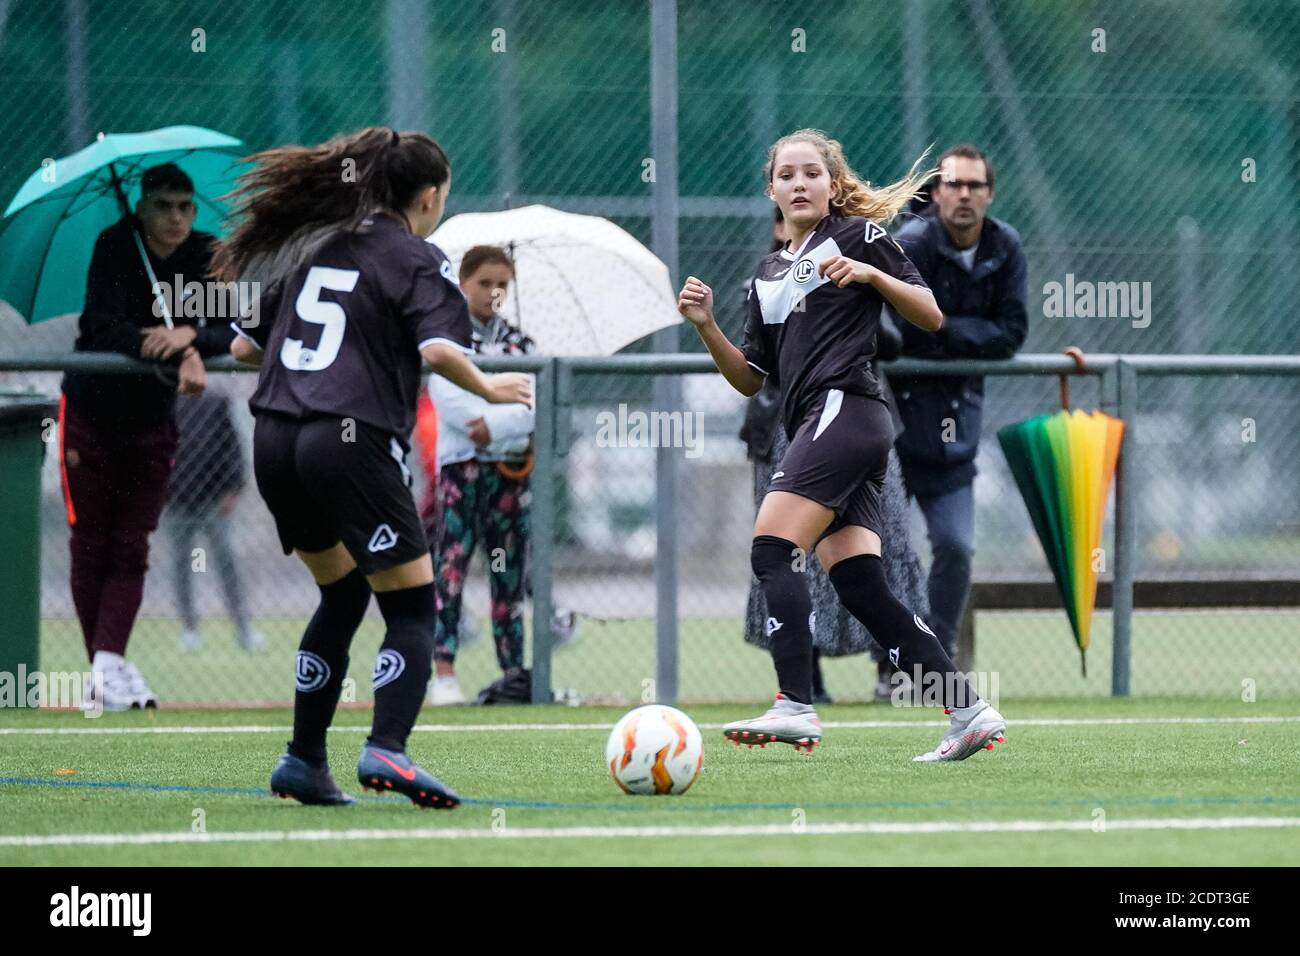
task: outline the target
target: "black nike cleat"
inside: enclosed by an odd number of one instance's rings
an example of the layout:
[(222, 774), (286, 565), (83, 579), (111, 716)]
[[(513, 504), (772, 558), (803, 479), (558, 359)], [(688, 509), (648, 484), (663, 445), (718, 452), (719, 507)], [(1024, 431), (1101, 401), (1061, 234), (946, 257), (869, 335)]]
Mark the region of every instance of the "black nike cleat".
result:
[(425, 808), (451, 809), (460, 805), (460, 798), (455, 792), (417, 765), (403, 752), (384, 749), (368, 744), (364, 746), (357, 770), (359, 781), (363, 789), (384, 793), (395, 792), (406, 796), (416, 805)]
[(354, 798), (341, 791), (333, 779), (327, 765), (315, 767), (298, 757), (286, 752), (279, 760), (271, 776), (270, 789), (273, 794), (282, 798), (291, 797), (306, 805), (345, 805), (355, 803)]

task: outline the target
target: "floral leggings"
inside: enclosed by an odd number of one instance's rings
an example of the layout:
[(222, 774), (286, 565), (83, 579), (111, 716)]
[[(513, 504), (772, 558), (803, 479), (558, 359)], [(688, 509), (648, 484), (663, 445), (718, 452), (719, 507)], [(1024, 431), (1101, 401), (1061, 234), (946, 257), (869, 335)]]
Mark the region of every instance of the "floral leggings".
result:
[(454, 661), (458, 650), (462, 591), (470, 560), (479, 541), (484, 545), (489, 572), (492, 632), (498, 660), (503, 672), (523, 667), (524, 644), (525, 560), (528, 540), (530, 495), (528, 479), (515, 480), (503, 476), (494, 463), (471, 460), (444, 466), (439, 473), (439, 515), (428, 538), (435, 543), (434, 559), (438, 614), (434, 660)]

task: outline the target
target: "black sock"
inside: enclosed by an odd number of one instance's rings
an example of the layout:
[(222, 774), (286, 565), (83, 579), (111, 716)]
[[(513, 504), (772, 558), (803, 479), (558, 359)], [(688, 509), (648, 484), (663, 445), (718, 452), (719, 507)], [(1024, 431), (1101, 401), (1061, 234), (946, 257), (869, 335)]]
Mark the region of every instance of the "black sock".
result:
[(326, 762), (326, 733), (335, 712), (349, 663), (348, 650), (369, 603), (371, 590), (360, 570), (355, 569), (337, 582), (320, 586), (321, 602), (302, 636), (296, 660), (296, 681), (293, 740), (288, 744), (290, 753), (316, 766)]
[(887, 650), (890, 662), (915, 680), (914, 670), (918, 665), (924, 682), (942, 681), (942, 700), (946, 707), (968, 706), (977, 702), (979, 697), (966, 678), (956, 672), (956, 668), (934, 633), (920, 619), (897, 600), (888, 586), (880, 556), (863, 554), (841, 560), (830, 569), (829, 577), (843, 604), (870, 632), (875, 640)]
[(771, 651), (777, 674), (779, 689), (785, 697), (798, 703), (809, 704), (813, 701), (813, 660), (810, 617), (812, 612), (808, 583), (803, 571), (808, 557), (792, 542), (776, 536), (761, 535), (752, 539), (751, 564), (766, 601), (768, 618), (766, 622), (767, 632), (773, 642)]
[(374, 695), (374, 713), (372, 729), (368, 742), (380, 748), (403, 751), (423, 701), (432, 670), (432, 662), (437, 615), (435, 585), (430, 584), (375, 594), (387, 626), (386, 635), (376, 660), (373, 679)]

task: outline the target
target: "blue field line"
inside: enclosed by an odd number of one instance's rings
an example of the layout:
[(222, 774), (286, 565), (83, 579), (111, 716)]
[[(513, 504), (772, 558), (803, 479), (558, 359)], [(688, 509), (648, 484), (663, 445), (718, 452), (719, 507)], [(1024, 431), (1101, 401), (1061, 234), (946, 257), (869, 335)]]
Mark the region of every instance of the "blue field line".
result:
[[(1119, 799), (1100, 797), (1040, 800), (1026, 799), (990, 800), (863, 801), (696, 804), (687, 801), (634, 801), (610, 803), (576, 803), (504, 799), (462, 798), (462, 805), (536, 810), (642, 812), (661, 811), (682, 812), (787, 811), (797, 808), (823, 810), (882, 810), (977, 809), (994, 807), (1159, 806), (1180, 807), (1193, 806), (1300, 805), (1300, 796), (1244, 798), (1222, 797), (1187, 798), (1169, 797), (1128, 798)], [(159, 784), (122, 781), (77, 781), (49, 778), (0, 777), (0, 785), (118, 790), (157, 793), (206, 794), (273, 798), (268, 789)], [(369, 802), (392, 802), (390, 797), (381, 795), (361, 795), (357, 799)]]

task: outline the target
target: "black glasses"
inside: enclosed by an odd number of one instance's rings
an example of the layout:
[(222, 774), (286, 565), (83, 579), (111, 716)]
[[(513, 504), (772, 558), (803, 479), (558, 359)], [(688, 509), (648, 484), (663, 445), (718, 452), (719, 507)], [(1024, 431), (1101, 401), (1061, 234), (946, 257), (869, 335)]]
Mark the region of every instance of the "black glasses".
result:
[(973, 194), (987, 190), (990, 184), (986, 181), (947, 179), (938, 180), (942, 185), (955, 191), (961, 191), (962, 188), (968, 188)]

